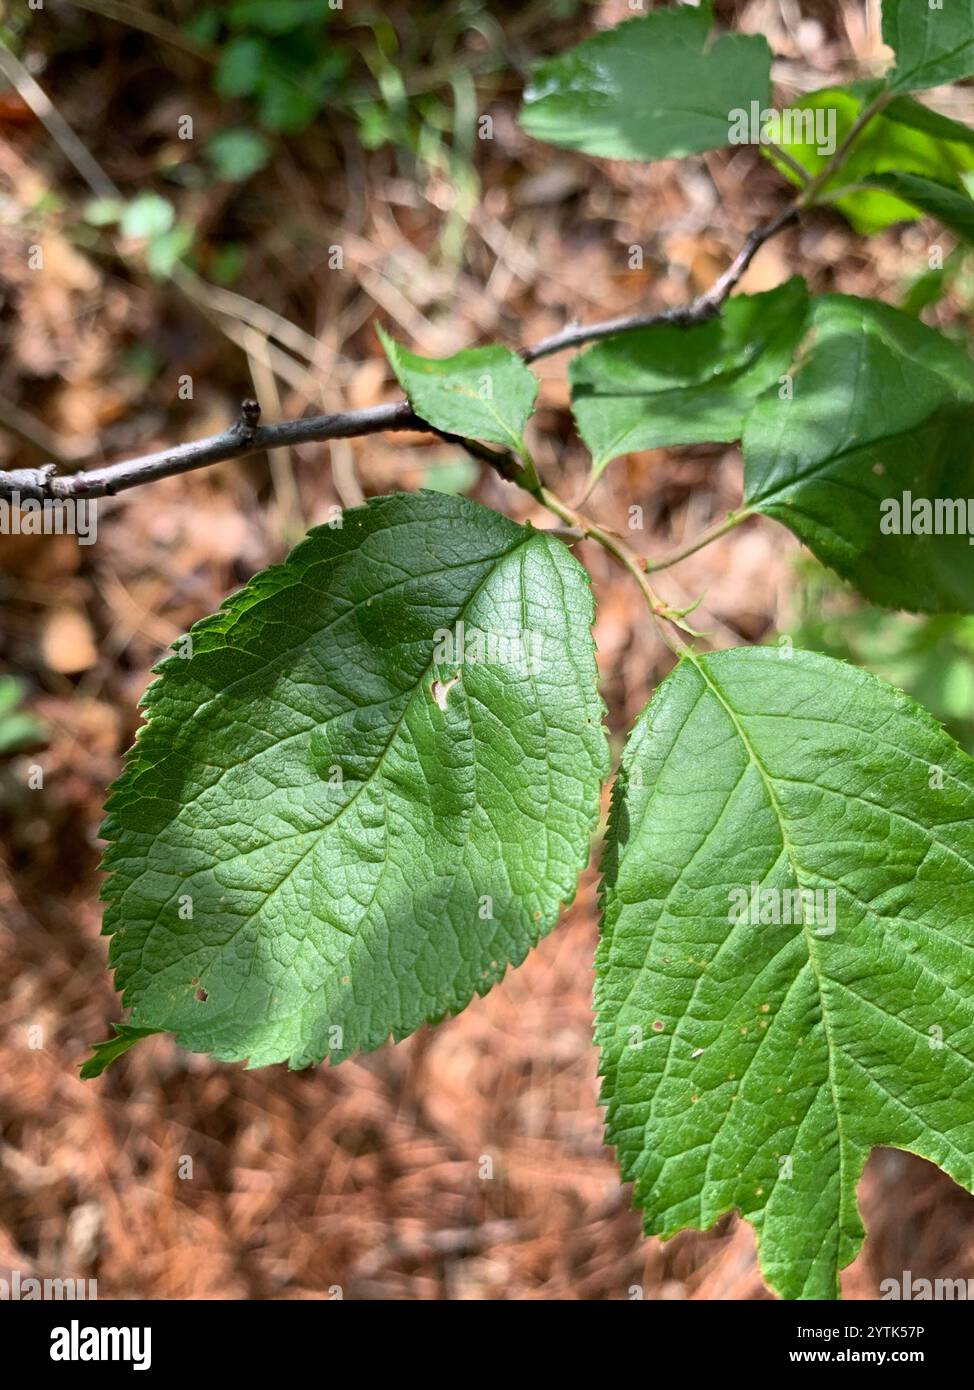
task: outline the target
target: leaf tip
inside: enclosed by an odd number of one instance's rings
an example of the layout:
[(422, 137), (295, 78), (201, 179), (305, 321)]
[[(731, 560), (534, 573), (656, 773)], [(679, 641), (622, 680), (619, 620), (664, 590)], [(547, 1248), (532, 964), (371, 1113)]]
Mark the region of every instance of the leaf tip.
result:
[(80, 1079), (89, 1080), (98, 1077), (119, 1058), (139, 1041), (162, 1030), (152, 1028), (143, 1028), (122, 1023), (112, 1023), (114, 1037), (92, 1045), (92, 1055), (85, 1060), (80, 1069)]

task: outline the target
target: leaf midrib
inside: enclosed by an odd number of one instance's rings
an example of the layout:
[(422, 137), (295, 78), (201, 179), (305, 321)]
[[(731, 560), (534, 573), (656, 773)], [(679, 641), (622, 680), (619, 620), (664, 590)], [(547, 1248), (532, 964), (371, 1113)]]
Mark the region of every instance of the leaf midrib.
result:
[[(724, 710), (731, 721), (749, 760), (757, 770), (778, 823), (784, 849), (799, 887), (803, 887), (802, 872), (787, 830), (787, 824), (772, 777), (746, 732), (732, 704), (706, 669), (702, 660), (690, 649), (688, 657), (708, 689)], [(838, 1192), (836, 1212), (836, 1232), (841, 1236), (842, 1203), (845, 1189), (843, 1168), (846, 1144), (836, 1082), (834, 1060), (836, 1048), (830, 1029), (822, 975), (806, 925), (803, 920), (802, 929), (806, 944), (809, 964), (817, 986), (828, 1061), (828, 1086), (835, 1116), (838, 1139)]]

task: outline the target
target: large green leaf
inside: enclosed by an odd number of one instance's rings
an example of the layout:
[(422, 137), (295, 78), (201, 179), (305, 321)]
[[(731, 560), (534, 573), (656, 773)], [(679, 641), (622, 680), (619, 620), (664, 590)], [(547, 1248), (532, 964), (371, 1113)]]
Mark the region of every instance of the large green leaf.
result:
[(804, 280), (797, 278), (768, 293), (732, 298), (719, 318), (692, 328), (660, 326), (625, 333), (594, 346), (577, 357), (570, 366), (573, 410), (581, 436), (593, 455), (595, 476), (616, 456), (629, 451), (681, 444), (740, 439), (745, 416), (758, 397), (788, 370), (805, 323), (808, 301)]
[(894, 51), (897, 65), (889, 78), (893, 89), (905, 91), (925, 89), (974, 75), (974, 0), (944, 0), (944, 4), (933, 4), (928, 0), (883, 0), (883, 39)]
[(764, 37), (725, 35), (713, 40), (710, 33), (713, 16), (709, 2), (695, 8), (660, 9), (597, 34), (564, 53), (541, 64), (525, 92), (520, 121), (526, 132), (540, 140), (610, 158), (649, 160), (678, 157), (728, 145), (732, 111), (770, 104), (770, 50)]
[[(605, 860), (603, 937), (598, 951), (596, 998), (608, 1135), (650, 1232), (668, 1236), (685, 1227), (705, 1229), (734, 1208), (756, 1227), (765, 1279), (786, 1298), (834, 1298), (840, 1270), (857, 1254), (863, 1233), (856, 1201), (856, 1184), (872, 1146), (888, 1145), (921, 1154), (974, 1191), (974, 1112), (960, 1100), (974, 1091), (974, 892), (974, 764), (920, 707), (879, 679), (832, 659), (796, 651), (741, 649), (684, 661), (659, 689), (630, 737), (615, 790)], [(796, 890), (815, 895), (796, 911)]]
[(378, 330), (389, 360), (415, 412), (436, 429), (467, 438), (475, 438), (505, 445), (524, 457), (523, 433), (537, 394), (539, 381), (515, 353), (501, 346), (466, 349), (446, 359), (428, 359), (413, 354), (394, 341), (380, 326)]
[(915, 174), (892, 172), (871, 176), (867, 181), (870, 185), (887, 191), (920, 211), (936, 218), (967, 242), (974, 243), (974, 200), (969, 194)]
[(974, 534), (974, 364), (962, 345), (948, 339), (905, 314), (871, 300), (831, 295), (812, 301), (810, 345), (794, 375), (792, 400), (770, 391), (755, 405), (744, 428), (745, 500), (750, 507), (785, 523), (822, 559), (877, 603), (917, 611), (970, 611), (974, 605), (974, 555), (968, 530)]
[[(974, 130), (935, 112), (909, 97), (898, 97), (866, 125), (839, 169), (825, 185), (819, 196), (830, 200), (842, 189), (854, 189), (834, 201), (858, 232), (869, 235), (896, 222), (917, 217), (916, 207), (882, 186), (862, 187), (877, 174), (902, 171), (921, 175), (965, 194), (963, 175), (974, 169)], [(852, 130), (857, 119), (882, 86), (877, 83), (855, 83), (845, 87), (828, 88), (808, 94), (788, 110), (791, 114), (781, 123), (781, 147), (812, 176), (820, 175), (829, 161), (831, 145), (840, 146)], [(798, 182), (793, 172), (776, 160), (773, 149), (765, 151), (791, 181)]]
[(314, 529), (283, 565), (260, 574), (191, 632), (191, 654), (169, 656), (145, 699), (148, 719), (108, 802), (106, 916), (116, 981), (132, 1011), (119, 1051), (135, 1029), (172, 1031), (184, 1047), (257, 1066), (288, 1059), (293, 1068), (375, 1047), (482, 995), (554, 925), (587, 859), (607, 757), (591, 632), (592, 605), (587, 576), (562, 543), (462, 498), (422, 493), (381, 498), (344, 515), (342, 527)]

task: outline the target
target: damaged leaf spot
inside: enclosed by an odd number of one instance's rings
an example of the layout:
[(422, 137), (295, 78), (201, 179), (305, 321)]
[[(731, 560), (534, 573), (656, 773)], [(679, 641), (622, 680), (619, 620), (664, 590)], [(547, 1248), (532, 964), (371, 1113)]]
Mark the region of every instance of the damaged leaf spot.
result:
[(447, 704), (449, 693), (459, 681), (460, 677), (458, 674), (446, 681), (434, 680), (431, 686), (431, 694), (439, 709), (444, 712), (447, 710)]

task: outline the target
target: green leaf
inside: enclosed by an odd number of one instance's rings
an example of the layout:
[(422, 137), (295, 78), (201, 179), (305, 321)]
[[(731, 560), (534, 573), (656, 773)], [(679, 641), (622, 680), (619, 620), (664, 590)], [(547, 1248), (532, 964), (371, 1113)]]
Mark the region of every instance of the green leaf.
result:
[(175, 214), (172, 204), (160, 196), (152, 193), (140, 194), (128, 204), (121, 217), (120, 228), (122, 236), (143, 239), (151, 241), (164, 235), (174, 226)]
[(296, 1068), (398, 1039), (483, 995), (553, 927), (588, 857), (607, 757), (591, 632), (592, 602), (587, 576), (562, 543), (462, 498), (420, 493), (379, 498), (310, 533), (282, 566), (265, 571), (190, 632), (190, 647), (179, 644), (144, 699), (148, 720), (108, 801), (105, 930), (112, 934), (111, 961), (133, 1027), (172, 1031), (184, 1047), (256, 1066), (286, 1060)]
[(894, 50), (896, 65), (889, 79), (893, 89), (903, 91), (918, 90), (943, 85), (974, 74), (974, 7), (969, 0), (946, 0), (942, 7), (934, 7), (926, 0), (883, 0), (883, 41)]
[(133, 1027), (123, 1023), (112, 1023), (112, 1028), (115, 1036), (92, 1046), (92, 1056), (87, 1059), (80, 1069), (81, 1080), (93, 1079), (101, 1074), (111, 1065), (141, 1040), (160, 1031), (160, 1029)]
[(750, 109), (753, 101), (765, 108), (770, 102), (770, 50), (764, 37), (729, 35), (711, 39), (712, 9), (709, 5), (658, 10), (592, 36), (574, 48), (540, 65), (526, 91), (519, 123), (534, 138), (594, 155), (623, 159), (654, 160), (688, 155), (728, 145), (734, 109)]
[(974, 526), (974, 364), (961, 346), (899, 311), (869, 300), (830, 294), (812, 302), (811, 341), (793, 376), (793, 400), (769, 391), (753, 409), (744, 428), (745, 500), (749, 506), (786, 524), (812, 551), (876, 603), (916, 611), (970, 611), (974, 603), (974, 555), (966, 528)]
[[(961, 144), (974, 145), (974, 130), (960, 122), (949, 117), (911, 97), (898, 95), (880, 112), (880, 118), (930, 135), (949, 144)], [(874, 97), (882, 88), (882, 84), (872, 83), (870, 89)]]
[(26, 692), (23, 683), (15, 678), (0, 675), (0, 755), (12, 754), (27, 745), (41, 741), (47, 736), (45, 726), (31, 714), (18, 708)]
[(804, 325), (808, 302), (805, 282), (797, 277), (776, 290), (752, 296), (740, 295), (729, 301), (720, 317), (690, 329), (667, 325), (628, 332), (602, 342), (579, 355), (570, 365), (573, 410), (580, 434), (593, 455), (593, 475), (598, 476), (613, 458), (630, 451), (681, 444), (737, 440), (741, 437), (745, 416), (759, 396), (788, 370)]
[(516, 354), (501, 346), (467, 349), (445, 359), (429, 359), (417, 356), (400, 346), (379, 325), (378, 330), (387, 357), (416, 414), (437, 429), (466, 438), (475, 438), (507, 446), (524, 457), (523, 430), (533, 409), (539, 381)]
[(244, 181), (265, 167), (270, 157), (271, 149), (269, 142), (258, 132), (242, 126), (220, 131), (210, 139), (207, 145), (207, 154), (214, 166), (219, 177), (227, 180)]
[(258, 100), (260, 119), (267, 130), (278, 133), (295, 134), (306, 128), (319, 112), (321, 102), (318, 93), (296, 79), (271, 73), (262, 78)]
[(231, 28), (255, 30), (270, 35), (280, 35), (292, 32), (310, 24), (320, 27), (328, 22), (335, 12), (328, 0), (238, 0), (227, 9), (227, 21)]
[(222, 46), (214, 81), (215, 88), (220, 95), (230, 97), (248, 96), (254, 93), (260, 85), (267, 63), (267, 56), (264, 44), (257, 38), (239, 35)]
[(894, 172), (871, 176), (867, 181), (871, 186), (883, 189), (915, 208), (936, 218), (968, 243), (974, 244), (974, 199), (965, 191), (960, 191), (926, 178), (910, 173)]
[(158, 279), (165, 279), (170, 275), (174, 267), (192, 247), (195, 234), (193, 224), (186, 222), (179, 222), (168, 231), (154, 238), (146, 249), (146, 264), (151, 275)]
[[(735, 1208), (757, 1231), (761, 1268), (769, 1284), (784, 1297), (830, 1299), (838, 1293), (838, 1272), (856, 1256), (863, 1234), (855, 1190), (870, 1149), (883, 1144), (917, 1153), (974, 1190), (974, 1116), (957, 1099), (974, 1088), (974, 1015), (970, 992), (974, 915), (970, 886), (974, 860), (974, 764), (921, 708), (881, 680), (832, 659), (798, 651), (740, 649), (684, 661), (662, 685), (632, 731), (614, 794), (605, 859), (603, 934), (597, 957), (596, 1005), (608, 1135), (649, 1232), (668, 1236), (686, 1227), (704, 1229)], [(795, 891), (816, 895), (798, 912)]]
[[(915, 173), (965, 193), (963, 175), (974, 169), (974, 132), (962, 124), (939, 115), (909, 97), (898, 97), (866, 125), (837, 173), (825, 184), (821, 197), (832, 200), (858, 233), (871, 234), (899, 221), (917, 217), (916, 207), (879, 186), (862, 188), (874, 175), (889, 172)], [(866, 105), (876, 96), (882, 85), (874, 82), (827, 88), (807, 95), (786, 113), (780, 127), (780, 146), (812, 176), (820, 175), (830, 160), (830, 147), (842, 145)], [(793, 172), (775, 159), (774, 149), (766, 149), (769, 158), (791, 182), (798, 182)], [(835, 193), (850, 187), (855, 190), (835, 199)]]

